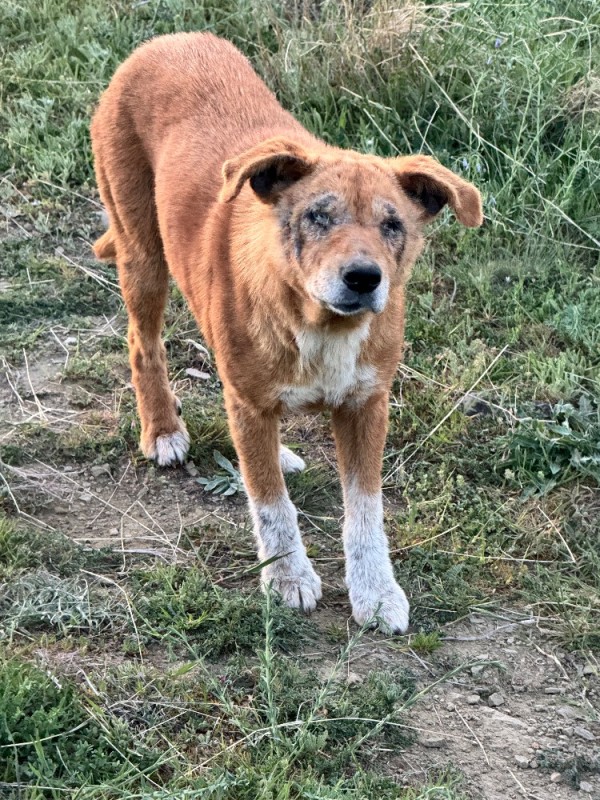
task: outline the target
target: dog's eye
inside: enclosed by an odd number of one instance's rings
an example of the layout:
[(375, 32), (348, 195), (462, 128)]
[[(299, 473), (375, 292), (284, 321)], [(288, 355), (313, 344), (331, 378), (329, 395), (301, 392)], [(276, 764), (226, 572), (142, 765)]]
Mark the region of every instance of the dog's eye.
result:
[(328, 213), (324, 211), (316, 210), (310, 210), (307, 215), (308, 220), (313, 224), (323, 229), (329, 228), (333, 223), (332, 217)]
[(398, 235), (404, 231), (404, 227), (400, 219), (396, 217), (389, 217), (381, 223), (381, 228), (384, 235), (389, 237), (393, 237)]

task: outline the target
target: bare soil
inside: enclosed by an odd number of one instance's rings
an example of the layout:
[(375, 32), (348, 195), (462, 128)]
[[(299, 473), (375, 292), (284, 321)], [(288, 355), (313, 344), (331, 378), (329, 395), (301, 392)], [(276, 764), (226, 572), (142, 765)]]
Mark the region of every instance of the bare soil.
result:
[[(375, 634), (366, 636), (354, 650), (347, 666), (347, 680), (360, 681), (371, 670), (407, 666), (416, 676), (423, 695), (408, 715), (408, 722), (417, 732), (417, 742), (403, 753), (382, 753), (381, 769), (407, 785), (418, 785), (432, 769), (451, 767), (463, 773), (472, 797), (493, 800), (516, 797), (565, 800), (578, 797), (600, 798), (600, 774), (580, 774), (580, 789), (573, 788), (569, 771), (577, 757), (592, 760), (600, 758), (600, 669), (597, 662), (590, 662), (557, 646), (549, 629), (535, 616), (535, 608), (494, 608), (488, 613), (472, 613), (468, 618), (442, 627), (443, 647), (432, 654), (420, 654), (411, 649), (407, 636), (389, 640)], [(239, 571), (255, 562), (254, 547), (243, 498), (221, 499), (206, 494), (195, 480), (193, 467), (160, 471), (142, 461), (124, 457), (116, 466), (88, 463), (56, 467), (44, 462), (10, 468), (9, 482), (16, 501), (42, 524), (63, 532), (84, 545), (120, 549), (125, 560), (135, 553), (170, 563), (201, 556), (218, 583), (238, 584)], [(0, 380), (0, 408), (4, 431), (28, 418), (48, 419), (48, 424), (75, 424), (79, 410), (70, 404), (72, 387), (59, 378), (65, 355), (51, 349), (42, 353), (36, 363), (6, 372)], [(324, 538), (309, 517), (300, 518), (307, 542), (319, 543), (318, 568), (324, 579), (324, 600), (312, 618), (323, 631), (333, 624), (353, 626), (343, 584), (343, 562), (339, 539)], [(324, 674), (332, 667), (330, 643), (323, 636), (305, 657)], [(319, 427), (314, 421), (300, 419), (293, 425), (311, 440)], [(318, 448), (309, 447), (308, 458), (331, 459), (329, 444)], [(545, 766), (550, 752), (557, 758), (557, 767)], [(331, 516), (341, 517), (341, 507), (331, 508)]]

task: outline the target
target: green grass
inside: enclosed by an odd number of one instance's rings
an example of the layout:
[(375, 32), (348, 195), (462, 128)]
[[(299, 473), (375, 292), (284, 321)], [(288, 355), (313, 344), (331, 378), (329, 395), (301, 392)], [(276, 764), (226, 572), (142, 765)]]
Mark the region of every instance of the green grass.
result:
[[(446, 214), (436, 223), (409, 285), (406, 358), (394, 385), (384, 469), (387, 523), (398, 577), (410, 595), (414, 629), (407, 646), (428, 660), (443, 643), (444, 625), (476, 609), (490, 612), (512, 603), (539, 613), (556, 641), (573, 650), (600, 649), (600, 465), (600, 269), (598, 256), (600, 173), (600, 12), (594, 0), (550, 2), (391, 3), (177, 0), (133, 4), (124, 0), (7, 2), (0, 16), (0, 208), (0, 367), (9, 376), (0, 416), (0, 508), (12, 515), (15, 498), (28, 515), (52, 514), (53, 497), (19, 489), (15, 468), (104, 465), (142, 471), (151, 493), (179, 477), (146, 468), (137, 451), (138, 425), (127, 365), (126, 323), (113, 267), (93, 261), (89, 246), (101, 230), (88, 132), (93, 107), (116, 67), (140, 41), (176, 30), (210, 30), (237, 43), (282, 101), (307, 127), (330, 143), (385, 155), (413, 152), (431, 153), (482, 189), (486, 222), (479, 231), (463, 230)], [(402, 789), (372, 763), (381, 750), (409, 748), (412, 734), (401, 726), (415, 692), (410, 674), (372, 675), (359, 686), (345, 686), (340, 667), (349, 646), (344, 617), (325, 625), (326, 648), (338, 667), (335, 680), (327, 681), (302, 660), (321, 640), (314, 626), (252, 592), (253, 562), (240, 498), (214, 498), (191, 479), (202, 514), (181, 531), (182, 562), (163, 564), (160, 556), (89, 550), (57, 532), (0, 519), (0, 686), (11, 702), (0, 715), (0, 779), (10, 794), (21, 780), (29, 797), (207, 797), (222, 800), (368, 797), (453, 800), (465, 797), (458, 774), (433, 775), (420, 789)], [(193, 441), (191, 457), (202, 479), (217, 473), (214, 449), (236, 464), (215, 367), (198, 347), (199, 333), (178, 291), (172, 291), (165, 329), (171, 376)], [(285, 440), (308, 457), (309, 470), (289, 479), (290, 494), (303, 512), (312, 557), (339, 557), (340, 488), (321, 429), (290, 428)], [(38, 646), (53, 654), (92, 655), (75, 680), (39, 663)], [(47, 370), (60, 396), (33, 396), (25, 371)], [(598, 767), (580, 762), (565, 766), (576, 777)], [(189, 379), (188, 367), (210, 374), (209, 380)]]

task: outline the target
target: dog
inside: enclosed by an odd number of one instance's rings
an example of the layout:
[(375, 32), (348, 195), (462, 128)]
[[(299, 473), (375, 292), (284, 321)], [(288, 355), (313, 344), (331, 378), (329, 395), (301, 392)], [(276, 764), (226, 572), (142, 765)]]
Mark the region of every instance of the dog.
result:
[(460, 223), (474, 228), (483, 222), (481, 198), (477, 188), (425, 155), (384, 158), (336, 148), (311, 135), (278, 101), (235, 46), (208, 33), (181, 33), (158, 37), (142, 45), (117, 69), (94, 114), (91, 130), (97, 183), (110, 226), (93, 247), (97, 258), (116, 262), (129, 322), (128, 335), (131, 369), (141, 424), (141, 450), (163, 467), (184, 461), (190, 440), (168, 378), (166, 355), (161, 336), (170, 272), (186, 299), (210, 348), (214, 351), (231, 432), (249, 502), (262, 569), (261, 582), (274, 588), (287, 605), (312, 612), (322, 595), (321, 582), (306, 552), (282, 472), (302, 470), (303, 460), (280, 443), (279, 428), (282, 413), (330, 410), (346, 512), (343, 530), (347, 588), (357, 624), (376, 624), (388, 634), (407, 630), (410, 604), (394, 577), (383, 521), (381, 470), (388, 418), (388, 393), (402, 353), (406, 281), (423, 245), (423, 229), (447, 203)]

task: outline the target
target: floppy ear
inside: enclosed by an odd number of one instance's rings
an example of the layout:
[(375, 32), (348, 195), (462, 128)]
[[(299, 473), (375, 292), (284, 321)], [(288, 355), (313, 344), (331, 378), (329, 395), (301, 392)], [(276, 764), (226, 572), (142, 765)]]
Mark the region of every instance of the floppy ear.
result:
[(392, 167), (401, 186), (407, 195), (422, 207), (426, 223), (434, 218), (445, 205), (449, 204), (460, 223), (471, 228), (482, 225), (483, 219), (481, 196), (478, 190), (470, 183), (464, 180), (431, 157), (418, 155), (397, 158), (392, 160)]
[(248, 151), (225, 162), (222, 169), (223, 184), (218, 200), (224, 203), (233, 200), (239, 193), (248, 179), (253, 190), (263, 202), (274, 202), (283, 190), (312, 170), (316, 163), (316, 157), (300, 145), (282, 137), (275, 137), (261, 143)]

